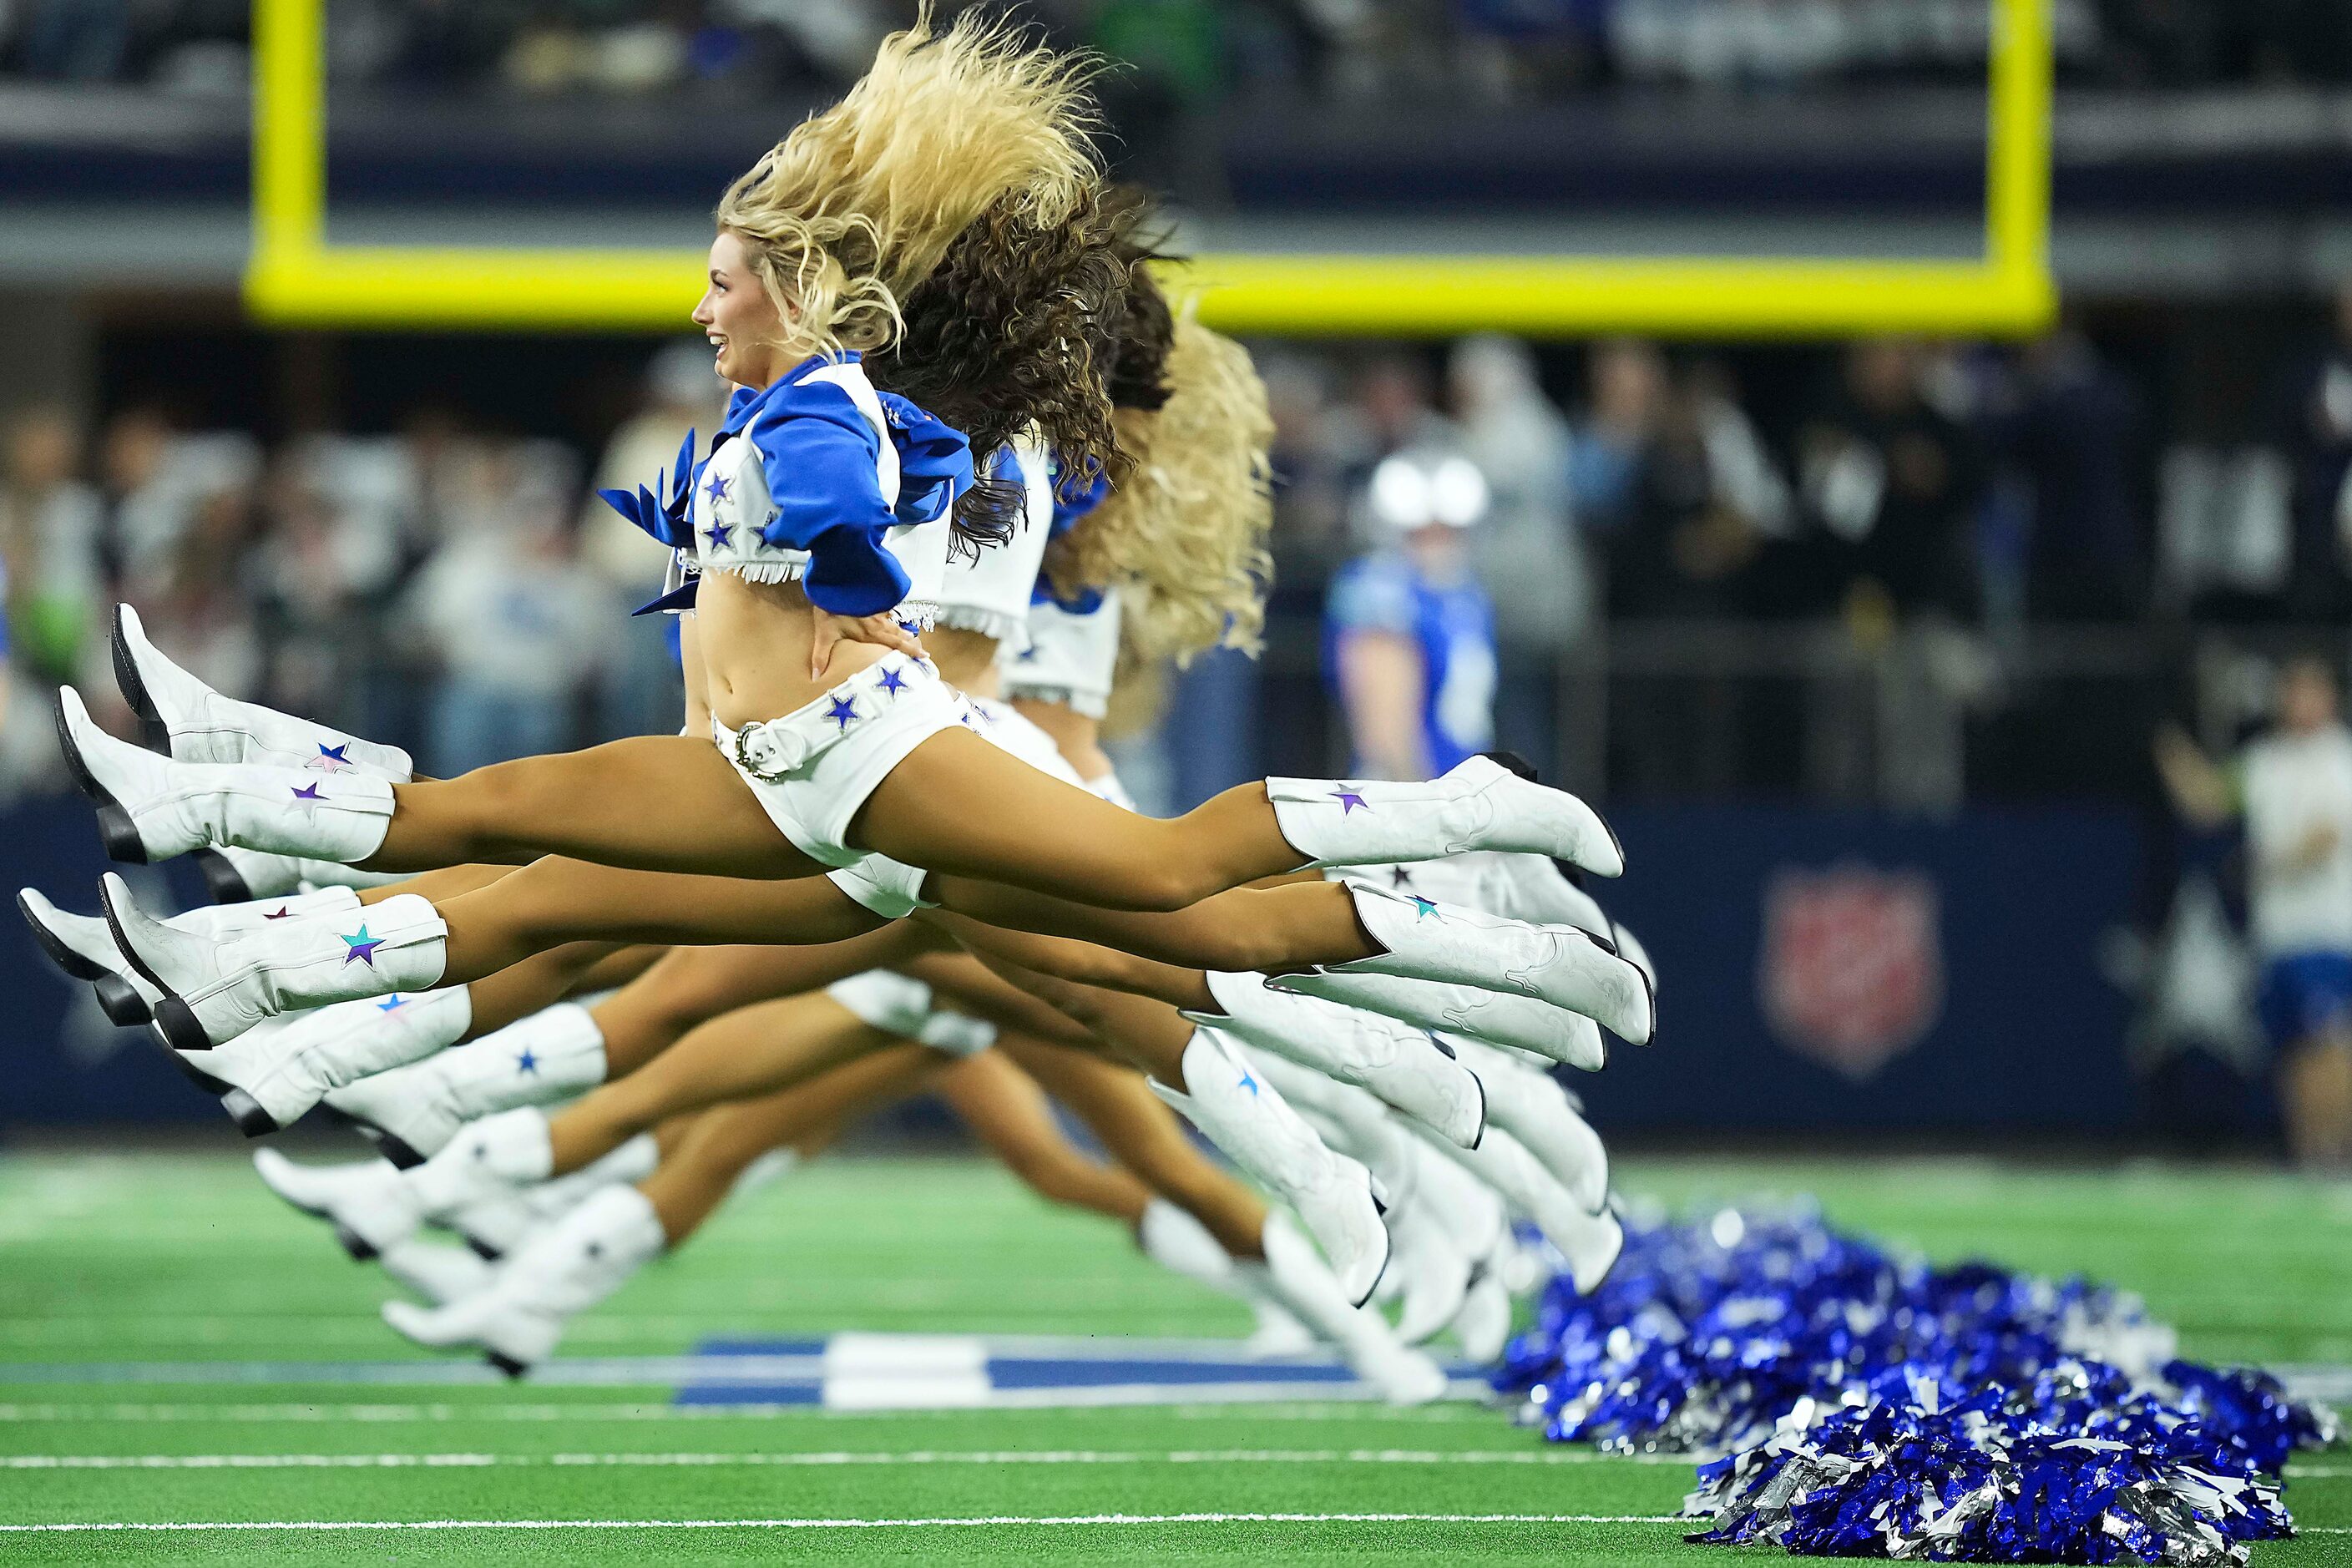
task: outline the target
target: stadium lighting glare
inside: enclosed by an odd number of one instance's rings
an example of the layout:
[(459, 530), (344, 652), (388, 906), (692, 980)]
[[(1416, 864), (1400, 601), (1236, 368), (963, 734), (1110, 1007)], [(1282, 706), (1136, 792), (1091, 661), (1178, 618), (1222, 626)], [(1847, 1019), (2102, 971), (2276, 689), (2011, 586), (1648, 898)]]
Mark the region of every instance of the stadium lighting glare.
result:
[[(2057, 304), (2049, 260), (2053, 52), (2049, 0), (1994, 0), (1990, 54), (1984, 252), (1975, 260), (1271, 253), (1204, 253), (1173, 283), (1199, 289), (1202, 320), (1231, 333), (1447, 336), (1488, 330), (1543, 337), (1633, 331), (1666, 336), (1837, 336), (1885, 333), (2027, 335), (2045, 328)], [(325, 227), (326, 115), (320, 0), (255, 0), (253, 241), (244, 293), (256, 318), (279, 325), (561, 330), (677, 329), (698, 291), (705, 257), (698, 236), (676, 248), (535, 248), (332, 245)]]

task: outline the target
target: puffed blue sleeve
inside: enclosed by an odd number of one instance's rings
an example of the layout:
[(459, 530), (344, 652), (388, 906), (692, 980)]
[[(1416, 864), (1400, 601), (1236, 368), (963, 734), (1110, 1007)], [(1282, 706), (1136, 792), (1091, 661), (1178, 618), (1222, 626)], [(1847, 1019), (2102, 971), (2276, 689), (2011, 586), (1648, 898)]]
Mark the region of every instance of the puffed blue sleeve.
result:
[(967, 437), (898, 394), (877, 393), (899, 461), (900, 489), (893, 514), (901, 525), (918, 525), (939, 521), (974, 481), (974, 467)]
[(885, 613), (903, 600), (910, 585), (907, 574), (882, 542), (897, 519), (883, 499), (877, 472), (877, 435), (845, 396), (840, 396), (841, 417), (822, 406), (781, 407), (755, 417), (743, 434), (758, 449), (776, 516), (760, 531), (769, 545), (808, 552), (803, 588), (813, 605), (837, 615), (862, 616)]
[[(1049, 539), (1061, 537), (1101, 504), (1109, 493), (1108, 477), (1097, 468), (1084, 485), (1076, 484), (1074, 476), (1063, 473), (1057, 462)], [(1050, 602), (1073, 614), (1091, 615), (1100, 608), (1106, 595), (1100, 587), (1089, 587), (1067, 596), (1055, 590), (1047, 573), (1040, 573), (1032, 598), (1032, 604)]]

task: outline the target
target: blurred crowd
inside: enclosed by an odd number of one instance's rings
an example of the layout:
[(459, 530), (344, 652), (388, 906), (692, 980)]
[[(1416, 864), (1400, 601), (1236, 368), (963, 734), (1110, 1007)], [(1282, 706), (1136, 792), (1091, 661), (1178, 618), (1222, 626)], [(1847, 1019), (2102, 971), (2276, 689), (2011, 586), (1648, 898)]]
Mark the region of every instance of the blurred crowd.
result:
[[(2032, 624), (2209, 621), (2342, 622), (2352, 605), (2352, 290), (2331, 335), (2268, 369), (2275, 398), (2228, 426), (2197, 428), (2074, 330), (2020, 348), (1881, 339), (1816, 351), (1713, 353), (1619, 339), (1546, 353), (1501, 337), (1418, 348), (1259, 346), (1278, 422), (1277, 623), (1311, 624), (1349, 562), (1396, 553), (1411, 523), (1376, 481), (1385, 460), (1404, 453), (1464, 500), (1448, 515), (1465, 585), (1491, 606), (1493, 721), (1507, 746), (1551, 757), (1560, 669), (1612, 627), (1786, 624), (1832, 630), (1866, 659), (1928, 637), (1945, 647), (1997, 647)], [(423, 410), (393, 434), (306, 434), (266, 447), (251, 432), (178, 429), (152, 406), (112, 410), (95, 428), (59, 407), (17, 410), (0, 449), (0, 539), (19, 712), (46, 710), (45, 683), (107, 692), (105, 606), (119, 597), (140, 606), (155, 637), (216, 684), (411, 746), (432, 772), (676, 724), (675, 680), (657, 622), (625, 616), (658, 586), (662, 552), (592, 498), (595, 485), (633, 483), (660, 470), (687, 426), (712, 427), (720, 391), (699, 343), (677, 343), (651, 356), (638, 411), (597, 448), (490, 435)], [(1630, 784), (1685, 767), (1677, 748), (1721, 726), (1665, 714), (1648, 741), (1637, 715), (1614, 738), (1637, 762)], [(55, 762), (39, 724), (0, 728), (0, 776), (26, 779)]]
[[(1990, 0), (1031, 0), (1024, 10), (1071, 42), (1087, 44), (1132, 66), (1121, 89), (1139, 110), (1210, 108), (1242, 98), (1392, 101), (1401, 96), (1538, 102), (1613, 81), (1773, 89), (1819, 82), (1981, 80)], [(438, 89), (495, 87), (524, 93), (832, 89), (856, 77), (880, 35), (913, 14), (913, 0), (331, 0), (328, 34), (331, 68), (341, 81)], [(2352, 81), (2352, 11), (2336, 0), (2053, 0), (2062, 68), (2075, 79), (2129, 85)], [(246, 0), (0, 0), (0, 68), (41, 79), (142, 81), (186, 91), (241, 91), (247, 30)]]

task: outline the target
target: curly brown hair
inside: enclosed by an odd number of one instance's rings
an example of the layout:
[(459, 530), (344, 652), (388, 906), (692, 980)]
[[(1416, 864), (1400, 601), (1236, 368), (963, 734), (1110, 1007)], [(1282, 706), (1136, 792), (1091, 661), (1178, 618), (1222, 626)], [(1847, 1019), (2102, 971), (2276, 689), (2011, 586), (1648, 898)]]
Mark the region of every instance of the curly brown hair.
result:
[[(1124, 318), (1131, 269), (1120, 248), (1124, 220), (1097, 190), (1085, 193), (1066, 218), (1046, 224), (1017, 195), (1003, 198), (957, 236), (934, 270), (907, 298), (898, 339), (865, 361), (875, 384), (907, 396), (965, 435), (976, 458), (982, 459), (1033, 426), (1047, 448), (1060, 455), (1067, 471), (1125, 473), (1128, 460), (1118, 447), (1101, 365), (1112, 361), (1112, 325)], [(1018, 483), (982, 476), (956, 505), (955, 525), (960, 545), (971, 549), (1002, 542), (1020, 524), (1024, 501)]]

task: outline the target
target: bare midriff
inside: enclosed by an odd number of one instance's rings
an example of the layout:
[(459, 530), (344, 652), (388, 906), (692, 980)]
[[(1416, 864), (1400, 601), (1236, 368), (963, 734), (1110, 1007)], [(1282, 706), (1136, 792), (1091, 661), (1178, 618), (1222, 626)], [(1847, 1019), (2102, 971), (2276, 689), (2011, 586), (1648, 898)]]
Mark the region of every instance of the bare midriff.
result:
[(845, 640), (835, 645), (826, 668), (813, 679), (809, 670), (815, 614), (799, 583), (756, 584), (727, 572), (706, 572), (697, 594), (698, 637), (705, 668), (707, 698), (712, 713), (732, 730), (782, 717), (804, 707), (832, 687), (887, 657), (891, 650), (880, 645)]

